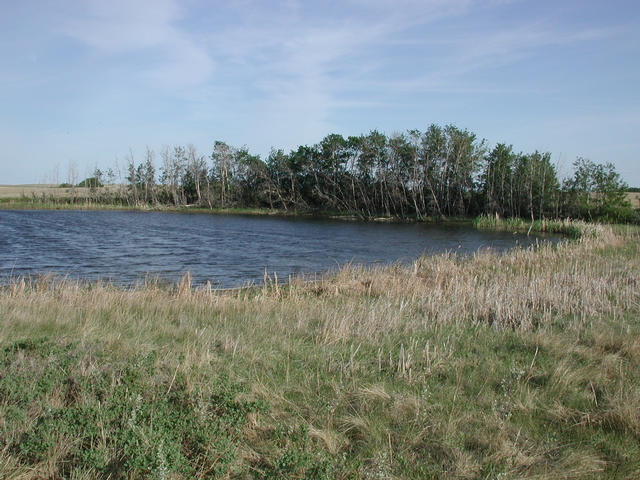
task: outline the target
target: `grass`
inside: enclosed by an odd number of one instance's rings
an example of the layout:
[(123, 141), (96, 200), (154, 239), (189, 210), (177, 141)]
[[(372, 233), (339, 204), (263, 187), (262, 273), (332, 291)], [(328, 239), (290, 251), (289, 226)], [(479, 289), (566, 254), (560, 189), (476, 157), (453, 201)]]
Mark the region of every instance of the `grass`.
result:
[(70, 193), (70, 189), (64, 189), (52, 184), (26, 184), (24, 185), (0, 185), (0, 199), (19, 199), (25, 197), (31, 197), (34, 195), (39, 197), (43, 194), (50, 196), (54, 196), (58, 197), (67, 195)]
[(128, 290), (101, 283), (86, 284), (42, 278), (12, 280), (0, 290), (0, 478), (10, 478), (478, 478), (636, 478), (640, 473), (640, 231), (635, 227), (611, 227), (572, 223), (579, 234), (574, 242), (500, 254), (483, 253), (467, 258), (445, 255), (418, 259), (413, 265), (369, 268), (350, 266), (320, 280), (222, 292), (191, 288), (188, 278), (170, 289), (152, 283)]
[(626, 193), (627, 199), (631, 205), (633, 209), (640, 209), (640, 192), (628, 192)]
[[(0, 185), (0, 200), (7, 202), (13, 202), (17, 201), (24, 202), (36, 202), (43, 199), (56, 200), (61, 201), (75, 197), (82, 198), (90, 196), (92, 189), (85, 187), (78, 187), (70, 186), (64, 187), (54, 184), (26, 184), (22, 185)], [(114, 185), (101, 188), (101, 192), (114, 192), (118, 190), (118, 186)]]
[(594, 238), (599, 237), (603, 237), (608, 228), (596, 223), (591, 223), (567, 219), (539, 219), (532, 222), (519, 218), (509, 218), (503, 219), (498, 216), (483, 215), (473, 219), (473, 223), (474, 227), (480, 229), (497, 230), (517, 232), (532, 232), (562, 234), (570, 238), (576, 239), (586, 236)]

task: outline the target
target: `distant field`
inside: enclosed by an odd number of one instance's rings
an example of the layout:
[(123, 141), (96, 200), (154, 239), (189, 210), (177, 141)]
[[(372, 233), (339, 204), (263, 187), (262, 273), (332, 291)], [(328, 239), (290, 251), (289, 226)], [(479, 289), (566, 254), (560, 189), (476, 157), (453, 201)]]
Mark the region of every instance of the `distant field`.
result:
[(71, 195), (73, 189), (77, 193), (85, 192), (88, 189), (76, 187), (75, 189), (67, 188), (61, 188), (56, 185), (50, 184), (26, 184), (24, 185), (0, 185), (0, 198), (19, 198), (23, 196), (27, 196), (29, 197), (33, 195), (40, 196), (44, 193), (48, 196), (63, 197)]
[[(43, 193), (47, 196), (51, 196), (60, 198), (67, 197), (74, 195), (78, 196), (82, 196), (90, 190), (85, 187), (61, 188), (57, 185), (53, 184), (25, 184), (23, 185), (0, 185), (0, 198), (19, 198), (23, 196), (31, 197), (33, 195), (40, 197)], [(108, 188), (114, 188), (116, 187), (109, 186)]]
[(633, 208), (640, 208), (640, 192), (628, 192), (627, 194), (627, 198), (628, 198)]

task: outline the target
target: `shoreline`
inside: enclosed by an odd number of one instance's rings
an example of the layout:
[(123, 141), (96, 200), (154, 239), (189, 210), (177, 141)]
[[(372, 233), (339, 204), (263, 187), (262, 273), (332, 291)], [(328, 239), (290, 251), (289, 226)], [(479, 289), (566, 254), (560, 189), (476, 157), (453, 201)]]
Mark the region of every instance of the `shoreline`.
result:
[(210, 208), (194, 206), (145, 205), (140, 206), (117, 205), (92, 202), (79, 203), (35, 202), (27, 200), (10, 198), (2, 198), (0, 202), (0, 210), (22, 210), (26, 211), (34, 210), (103, 211), (123, 211), (146, 212), (178, 213), (211, 215), (266, 216), (292, 218), (324, 219), (350, 222), (381, 223), (411, 223), (463, 225), (470, 225), (480, 229), (505, 231), (537, 233), (554, 233), (565, 234), (572, 238), (581, 235), (567, 224), (574, 221), (569, 219), (544, 220), (535, 220), (532, 224), (528, 219), (514, 218), (502, 218), (484, 215), (472, 217), (430, 217), (414, 218), (410, 217), (378, 216), (367, 218), (352, 214), (327, 211), (310, 211), (257, 208)]

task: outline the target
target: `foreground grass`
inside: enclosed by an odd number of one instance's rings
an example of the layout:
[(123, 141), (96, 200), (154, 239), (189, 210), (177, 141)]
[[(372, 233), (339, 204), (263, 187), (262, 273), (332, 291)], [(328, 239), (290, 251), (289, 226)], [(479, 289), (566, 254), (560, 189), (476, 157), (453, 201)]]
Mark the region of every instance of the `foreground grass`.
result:
[(100, 284), (83, 285), (44, 278), (30, 282), (18, 279), (0, 291), (0, 478), (568, 478), (634, 478), (640, 474), (640, 238), (638, 229), (571, 224), (583, 233), (576, 242), (530, 251), (516, 250), (502, 256), (484, 253), (468, 259), (445, 255), (420, 259), (410, 267), (395, 266), (375, 269), (348, 267), (317, 282), (302, 282), (222, 293), (191, 289), (188, 278), (171, 290), (152, 284), (128, 290)]

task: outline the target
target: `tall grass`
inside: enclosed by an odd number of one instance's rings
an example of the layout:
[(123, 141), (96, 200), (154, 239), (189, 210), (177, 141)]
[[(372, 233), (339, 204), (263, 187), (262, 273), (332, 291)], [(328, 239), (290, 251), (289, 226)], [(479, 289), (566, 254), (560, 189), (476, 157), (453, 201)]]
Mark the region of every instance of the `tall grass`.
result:
[(600, 224), (577, 220), (565, 219), (538, 219), (530, 222), (521, 218), (502, 218), (497, 215), (482, 215), (473, 219), (473, 226), (479, 229), (498, 230), (518, 232), (554, 233), (559, 234), (563, 234), (575, 239), (583, 236), (598, 237), (605, 235), (610, 227), (605, 227)]
[(616, 229), (573, 222), (563, 227), (577, 229), (579, 240), (532, 250), (514, 250), (502, 256), (486, 252), (463, 258), (451, 254), (420, 258), (411, 265), (368, 268), (351, 265), (311, 283), (298, 278), (286, 285), (266, 282), (264, 287), (225, 292), (191, 288), (188, 277), (171, 289), (152, 283), (127, 290), (102, 283), (84, 284), (50, 278), (12, 280), (0, 290), (0, 346), (4, 347), (0, 382), (0, 477), (7, 478), (234, 478), (632, 478), (640, 474), (640, 264), (638, 228)]

